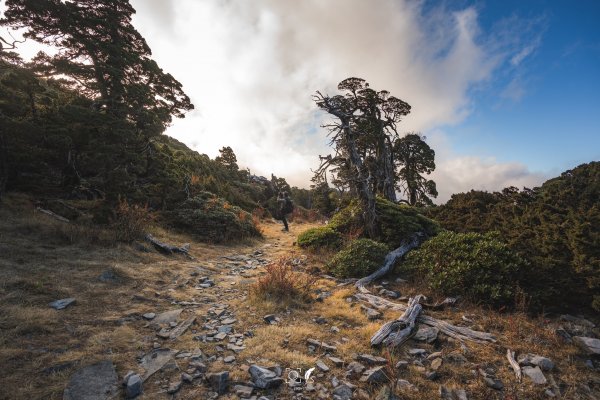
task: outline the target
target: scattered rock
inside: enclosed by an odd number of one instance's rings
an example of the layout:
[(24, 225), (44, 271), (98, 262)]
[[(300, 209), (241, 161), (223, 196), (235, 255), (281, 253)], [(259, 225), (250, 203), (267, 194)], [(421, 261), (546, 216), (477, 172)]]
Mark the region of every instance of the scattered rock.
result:
[(414, 340), (423, 342), (430, 343), (434, 342), (436, 340), (439, 333), (439, 329), (432, 327), (420, 326), (417, 332), (413, 338)]
[(110, 360), (106, 360), (83, 368), (77, 371), (72, 375), (68, 384), (63, 394), (63, 400), (106, 400), (116, 398), (118, 391), (118, 378), (114, 364)]
[(143, 382), (141, 378), (138, 374), (133, 373), (129, 373), (126, 378), (125, 386), (125, 394), (127, 399), (135, 398), (143, 392)]
[(184, 333), (195, 321), (197, 317), (191, 317), (183, 322), (169, 333), (169, 337), (170, 339), (174, 339), (178, 337)]
[(326, 324), (327, 322), (327, 320), (322, 316), (320, 316), (314, 319), (314, 321), (315, 323), (320, 324)]
[(348, 400), (352, 398), (352, 394), (353, 392), (351, 388), (347, 385), (345, 384), (341, 384), (336, 387), (333, 391), (333, 395), (338, 397), (338, 399), (343, 400)]
[(554, 363), (548, 358), (533, 354), (526, 354), (526, 355), (519, 357), (518, 363), (523, 366), (538, 366), (544, 371), (550, 371), (554, 369)]
[(254, 389), (253, 387), (244, 385), (235, 385), (234, 387), (234, 391), (237, 396), (241, 398), (248, 398), (251, 396)]
[(270, 315), (265, 315), (263, 318), (264, 321), (269, 324), (274, 324), (278, 322), (280, 320), (273, 314), (268, 314)]
[(142, 368), (146, 371), (143, 377), (143, 381), (145, 381), (152, 375), (156, 372), (162, 369), (172, 360), (173, 362), (176, 351), (167, 349), (154, 349), (145, 355), (141, 360), (140, 364)]
[(226, 356), (225, 358), (224, 356), (223, 362), (226, 363), (231, 363), (235, 361), (237, 359), (233, 356)]
[(119, 278), (112, 270), (108, 270), (104, 271), (98, 276), (98, 280), (102, 282), (109, 283), (116, 282), (120, 279)]
[(406, 380), (402, 379), (398, 379), (397, 382), (397, 387), (402, 391), (408, 390), (411, 391), (417, 392), (418, 390), (418, 388), (413, 384)]
[(180, 315), (183, 310), (181, 309), (176, 309), (168, 311), (162, 313), (158, 315), (154, 318), (153, 322), (157, 324), (169, 324), (172, 322), (176, 322), (179, 318)]
[(417, 348), (413, 348), (408, 350), (408, 354), (412, 356), (425, 356), (427, 352), (425, 349)]
[(366, 368), (364, 365), (356, 361), (352, 361), (348, 366), (347, 375), (351, 377), (356, 376), (362, 375)]
[(250, 374), (253, 382), (255, 386), (261, 389), (265, 389), (272, 388), (280, 386), (283, 381), (275, 372), (269, 369), (256, 365), (251, 365), (248, 371)]
[(357, 359), (366, 363), (369, 365), (383, 365), (387, 363), (387, 361), (385, 358), (368, 354), (358, 354)]
[(490, 372), (479, 369), (479, 372), (487, 386), (493, 389), (497, 390), (501, 390), (505, 387), (504, 386), (501, 380), (496, 378), (494, 374), (490, 373)]
[(228, 318), (223, 320), (220, 322), (224, 325), (231, 325), (238, 321), (237, 320), (233, 318)]
[(223, 372), (211, 373), (207, 374), (206, 377), (207, 380), (210, 384), (213, 389), (219, 394), (224, 394), (227, 390), (229, 383), (229, 371), (221, 371)]
[(65, 308), (75, 303), (77, 299), (73, 298), (64, 298), (66, 299), (62, 299), (54, 301), (48, 304), (50, 308), (51, 307), (57, 310), (60, 310)]
[(440, 386), (439, 390), (440, 398), (443, 400), (468, 400), (467, 395), (465, 390), (461, 389), (449, 389), (444, 386)]
[(320, 369), (320, 370), (324, 372), (328, 372), (330, 369), (323, 361), (319, 360), (316, 363), (316, 367)]
[(365, 371), (362, 378), (359, 380), (362, 382), (366, 382), (370, 384), (381, 383), (386, 382), (389, 380), (385, 372), (385, 366), (378, 366)]
[(182, 386), (183, 382), (181, 377), (178, 378), (170, 382), (167, 391), (168, 394), (173, 394), (179, 391)]
[(589, 337), (576, 336), (572, 338), (574, 342), (577, 345), (588, 354), (593, 355), (600, 355), (600, 339), (593, 338)]
[(155, 318), (156, 316), (156, 314), (152, 312), (148, 313), (146, 313), (142, 315), (143, 318), (147, 320), (151, 320)]
[(396, 363), (395, 368), (401, 370), (407, 369), (409, 364), (407, 361), (401, 360)]
[(369, 321), (377, 320), (381, 318), (382, 318), (382, 314), (378, 311), (374, 309), (361, 305), (362, 310), (365, 312)]
[(330, 356), (326, 357), (336, 366), (338, 367), (342, 367), (344, 363), (345, 362), (341, 359), (336, 357)]
[(432, 381), (433, 381), (439, 378), (440, 376), (440, 374), (436, 371), (428, 371), (427, 373), (426, 371), (425, 378)]
[(576, 325), (577, 325), (588, 328), (594, 328), (595, 324), (592, 322), (583, 318), (575, 317), (567, 314), (565, 315), (561, 315), (560, 319), (564, 321), (570, 322)]
[(522, 368), (522, 370), (523, 374), (529, 377), (534, 383), (539, 385), (543, 385), (547, 383), (547, 380), (539, 367), (534, 367), (526, 366)]

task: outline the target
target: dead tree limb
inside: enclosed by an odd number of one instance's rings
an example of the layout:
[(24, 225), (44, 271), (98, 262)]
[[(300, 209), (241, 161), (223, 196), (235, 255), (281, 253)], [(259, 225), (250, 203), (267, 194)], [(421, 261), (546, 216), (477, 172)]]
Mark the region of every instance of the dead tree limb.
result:
[(43, 209), (39, 207), (37, 207), (36, 210), (47, 215), (62, 222), (70, 223), (70, 220), (57, 214), (49, 210)]
[[(396, 261), (402, 257), (412, 249), (418, 246), (423, 236), (417, 235), (403, 245), (389, 253), (386, 257), (383, 266), (370, 275), (357, 281), (355, 285), (359, 292), (354, 297), (360, 301), (365, 302), (378, 309), (390, 309), (404, 312), (400, 318), (386, 323), (380, 329), (371, 339), (371, 344), (375, 345), (383, 343), (394, 346), (408, 339), (406, 330), (410, 325), (410, 318), (419, 323), (438, 328), (444, 334), (461, 341), (470, 341), (478, 343), (495, 342), (495, 338), (491, 333), (477, 331), (464, 327), (459, 327), (420, 313), (423, 307), (419, 303), (425, 296), (419, 295), (409, 300), (408, 306), (402, 305), (372, 294), (365, 286), (388, 273), (392, 268)], [(397, 329), (401, 329), (386, 342), (385, 340)], [(445, 300), (442, 304), (447, 304), (450, 302)], [(409, 330), (412, 332), (414, 327)]]
[(522, 372), (520, 367), (518, 363), (515, 359), (515, 352), (510, 350), (511, 349), (507, 349), (507, 358), (513, 370), (518, 381), (519, 382), (521, 382), (522, 378)]
[(189, 244), (184, 245), (179, 247), (177, 246), (170, 245), (166, 243), (162, 242), (155, 238), (151, 234), (147, 234), (145, 238), (149, 242), (160, 252), (164, 254), (170, 255), (174, 253), (179, 253), (184, 254), (189, 257), (191, 257), (189, 254)]
[(410, 299), (407, 308), (403, 314), (396, 320), (385, 323), (371, 338), (371, 345), (375, 346), (383, 343), (387, 346), (394, 347), (401, 345), (411, 337), (413, 336), (416, 330), (416, 321), (423, 307), (418, 303), (425, 297), (421, 295), (417, 295), (416, 297)]

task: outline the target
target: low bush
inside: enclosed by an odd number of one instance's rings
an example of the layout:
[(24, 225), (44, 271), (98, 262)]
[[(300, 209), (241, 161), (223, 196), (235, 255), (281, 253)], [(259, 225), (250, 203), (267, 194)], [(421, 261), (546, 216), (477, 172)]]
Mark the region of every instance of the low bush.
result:
[(326, 266), (327, 270), (336, 276), (341, 278), (354, 277), (360, 278), (368, 275), (376, 270), (382, 265), (389, 248), (384, 244), (368, 239), (358, 239), (351, 242), (342, 250), (335, 255)]
[(265, 268), (265, 274), (252, 286), (251, 291), (254, 297), (262, 300), (276, 302), (280, 307), (295, 305), (301, 305), (310, 301), (311, 299), (310, 295), (317, 278), (311, 275), (294, 271), (291, 258), (281, 258), (275, 262), (268, 264)]
[[(405, 241), (413, 236), (416, 232), (421, 232), (429, 236), (434, 236), (440, 229), (438, 224), (434, 221), (420, 214), (416, 208), (405, 205), (399, 205), (382, 198), (377, 198), (376, 203), (376, 209), (380, 224), (381, 237), (377, 238), (381, 242), (385, 243), (392, 248), (399, 247)], [(353, 238), (364, 236), (364, 224), (362, 220), (363, 211), (359, 203), (355, 200), (348, 205), (333, 216), (328, 226), (335, 230)]]
[(301, 247), (316, 250), (323, 248), (327, 248), (332, 249), (337, 248), (342, 245), (343, 241), (341, 234), (333, 230), (332, 228), (326, 226), (324, 227), (318, 227), (309, 229), (301, 233), (298, 237), (297, 243)]
[(174, 228), (192, 233), (200, 240), (213, 243), (232, 241), (250, 237), (257, 237), (261, 235), (256, 223), (256, 219), (249, 213), (236, 206), (232, 205), (226, 201), (209, 192), (201, 192), (196, 196), (183, 202), (175, 210), (163, 212), (166, 221)]
[(117, 240), (129, 243), (142, 238), (153, 220), (153, 217), (147, 206), (143, 206), (134, 204), (129, 204), (127, 200), (123, 199), (119, 199), (116, 210), (116, 220), (113, 224)]
[(409, 273), (418, 274), (427, 284), (432, 289), (438, 291), (445, 295), (456, 296), (462, 296), (476, 302), (497, 306), (510, 304), (514, 301), (519, 285), (519, 278), (528, 267), (527, 263), (515, 253), (504, 243), (500, 241), (495, 233), (480, 234), (476, 233), (455, 233), (448, 231), (444, 231), (423, 244), (416, 250), (411, 251), (399, 266), (403, 274)]

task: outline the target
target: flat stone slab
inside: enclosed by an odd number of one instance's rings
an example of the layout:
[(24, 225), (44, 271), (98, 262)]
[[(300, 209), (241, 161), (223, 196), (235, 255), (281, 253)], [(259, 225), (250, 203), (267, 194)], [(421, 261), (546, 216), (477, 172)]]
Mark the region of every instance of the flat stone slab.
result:
[(181, 309), (175, 309), (173, 310), (167, 311), (160, 314), (156, 316), (153, 320), (154, 323), (161, 324), (169, 324), (172, 322), (177, 322), (178, 319), (183, 310)]
[(54, 301), (48, 304), (51, 307), (57, 310), (60, 310), (65, 308), (75, 303), (77, 299), (73, 298), (64, 298), (66, 299), (62, 299)]
[(543, 385), (547, 383), (547, 380), (539, 367), (534, 367), (526, 366), (522, 368), (523, 375), (524, 374), (530, 378), (533, 382), (534, 383), (538, 385)]
[(591, 355), (600, 355), (600, 339), (578, 336), (573, 337), (574, 342), (587, 353)]
[(83, 368), (75, 372), (72, 376), (63, 394), (63, 400), (107, 400), (116, 398), (118, 391), (118, 378), (114, 364), (110, 360), (106, 360)]
[(155, 349), (145, 355), (142, 359), (140, 363), (142, 368), (144, 368), (146, 372), (142, 378), (144, 382), (152, 375), (156, 372), (160, 370), (170, 361), (174, 360), (174, 357), (177, 352), (176, 350), (162, 349)]
[(197, 317), (191, 317), (183, 322), (171, 331), (170, 330), (169, 337), (170, 339), (174, 339), (180, 336), (195, 322), (196, 318)]

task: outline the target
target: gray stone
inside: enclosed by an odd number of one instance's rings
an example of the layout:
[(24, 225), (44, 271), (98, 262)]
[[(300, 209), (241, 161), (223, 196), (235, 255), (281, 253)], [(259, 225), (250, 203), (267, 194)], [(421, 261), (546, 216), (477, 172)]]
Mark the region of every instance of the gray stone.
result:
[(319, 360), (316, 363), (316, 367), (320, 369), (320, 370), (324, 372), (328, 372), (330, 369), (323, 361)]
[(385, 358), (368, 354), (358, 354), (357, 359), (366, 363), (370, 365), (382, 365), (387, 364), (387, 360)]
[(263, 318), (264, 321), (269, 324), (274, 324), (278, 322), (278, 318), (273, 314), (268, 314), (270, 315), (265, 315)]
[(312, 339), (310, 338), (305, 341), (308, 343), (308, 344), (318, 348), (319, 346), (320, 348), (322, 344), (323, 343), (319, 341), (314, 339)]
[(224, 332), (220, 332), (215, 335), (214, 334), (214, 339), (220, 341), (226, 338), (227, 336), (228, 335)]
[(176, 322), (179, 318), (179, 317), (183, 310), (181, 309), (176, 309), (168, 311), (162, 313), (158, 315), (154, 318), (153, 322), (159, 324), (169, 324), (172, 322)]
[(169, 337), (170, 339), (174, 339), (178, 337), (184, 333), (194, 322), (196, 318), (197, 317), (192, 317), (184, 321), (178, 326), (171, 331), (170, 330)]
[(498, 379), (493, 377), (485, 376), (484, 381), (488, 387), (489, 387), (496, 390), (502, 390), (504, 387), (502, 382)]
[(179, 391), (182, 386), (183, 382), (181, 377), (179, 377), (179, 378), (175, 380), (170, 382), (168, 387), (167, 392), (169, 394), (173, 394)]
[(406, 380), (402, 379), (398, 379), (397, 382), (397, 387), (402, 391), (403, 391), (407, 390), (416, 392), (418, 389), (415, 385)]
[(321, 348), (327, 352), (335, 352), (337, 351), (337, 347), (332, 345), (329, 345), (323, 342)]
[(156, 314), (152, 312), (148, 313), (143, 314), (143, 318), (147, 320), (151, 320), (155, 318), (156, 316)]
[(370, 321), (377, 320), (382, 318), (382, 314), (376, 310), (371, 308), (366, 308), (365, 311), (366, 311), (367, 319)]
[(351, 388), (347, 385), (345, 384), (341, 384), (336, 387), (333, 391), (333, 395), (338, 397), (341, 400), (348, 400), (352, 398), (352, 394), (353, 392)]
[(409, 364), (407, 361), (401, 360), (396, 363), (395, 368), (401, 370), (407, 369)]
[(232, 332), (233, 328), (231, 325), (221, 325), (217, 327), (217, 331), (220, 332), (222, 332), (228, 334)]
[(235, 361), (237, 359), (233, 356), (226, 356), (225, 358), (224, 356), (223, 362), (226, 363), (231, 363)]
[(345, 362), (341, 359), (336, 357), (330, 356), (326, 357), (336, 366), (338, 367), (342, 367), (344, 363)]
[(575, 317), (567, 314), (565, 315), (561, 315), (560, 319), (564, 321), (570, 322), (576, 325), (577, 325), (588, 328), (594, 328), (595, 324), (592, 322), (583, 318), (581, 318)]
[(248, 371), (255, 386), (261, 389), (265, 389), (277, 387), (283, 383), (283, 379), (278, 377), (278, 374), (271, 370), (257, 365), (251, 365)]
[(104, 271), (99, 275), (98, 280), (102, 282), (109, 283), (117, 282), (120, 278), (111, 270), (107, 270), (105, 271)]
[(550, 371), (554, 369), (554, 363), (550, 359), (538, 355), (530, 354), (526, 354), (526, 355), (519, 357), (518, 363), (523, 366), (538, 366), (544, 371)]
[(212, 388), (219, 394), (224, 394), (227, 390), (229, 383), (229, 371), (221, 371), (223, 372), (211, 373), (207, 374), (206, 377)]
[(577, 345), (588, 354), (593, 355), (600, 355), (600, 340), (595, 338), (578, 336), (574, 336), (573, 339), (574, 343)]
[(361, 375), (365, 371), (366, 367), (362, 364), (356, 361), (354, 361), (349, 364), (348, 365), (348, 375), (352, 376), (356, 376)]
[(254, 389), (253, 387), (244, 385), (235, 385), (234, 387), (234, 391), (237, 396), (241, 398), (248, 398), (251, 396)]
[(166, 349), (154, 349), (145, 355), (142, 359), (140, 363), (141, 367), (146, 371), (142, 378), (144, 382), (152, 375), (156, 372), (162, 369), (169, 362), (174, 360), (174, 357), (177, 352), (178, 351)]
[(327, 322), (327, 321), (324, 317), (320, 316), (314, 319), (314, 321), (315, 323), (320, 324), (326, 324)]
[(118, 376), (111, 360), (106, 360), (83, 368), (77, 371), (72, 375), (68, 384), (63, 394), (63, 400), (104, 400), (112, 399), (117, 396), (118, 390)]
[(385, 372), (385, 366), (379, 366), (370, 369), (364, 372), (363, 377), (359, 380), (362, 382), (366, 382), (370, 384), (380, 383), (387, 382), (388, 378)]
[(127, 379), (126, 384), (125, 392), (126, 398), (135, 398), (143, 392), (143, 382), (141, 378), (138, 374), (130, 374)]
[(228, 319), (224, 319), (220, 322), (224, 325), (231, 325), (238, 321), (237, 320), (233, 318), (226, 318)]
[(54, 301), (48, 304), (50, 308), (51, 307), (57, 310), (61, 310), (75, 303), (77, 299), (73, 298), (64, 298), (66, 299), (62, 299)]
[(427, 352), (425, 349), (417, 348), (411, 348), (413, 349), (409, 349), (408, 354), (412, 356), (425, 356)]
[(534, 367), (526, 366), (522, 368), (522, 370), (523, 374), (529, 377), (534, 383), (539, 385), (543, 385), (547, 383), (547, 380), (539, 367)]
[(413, 338), (414, 340), (419, 341), (430, 343), (434, 342), (436, 340), (439, 333), (439, 329), (432, 327), (420, 326), (417, 332)]

